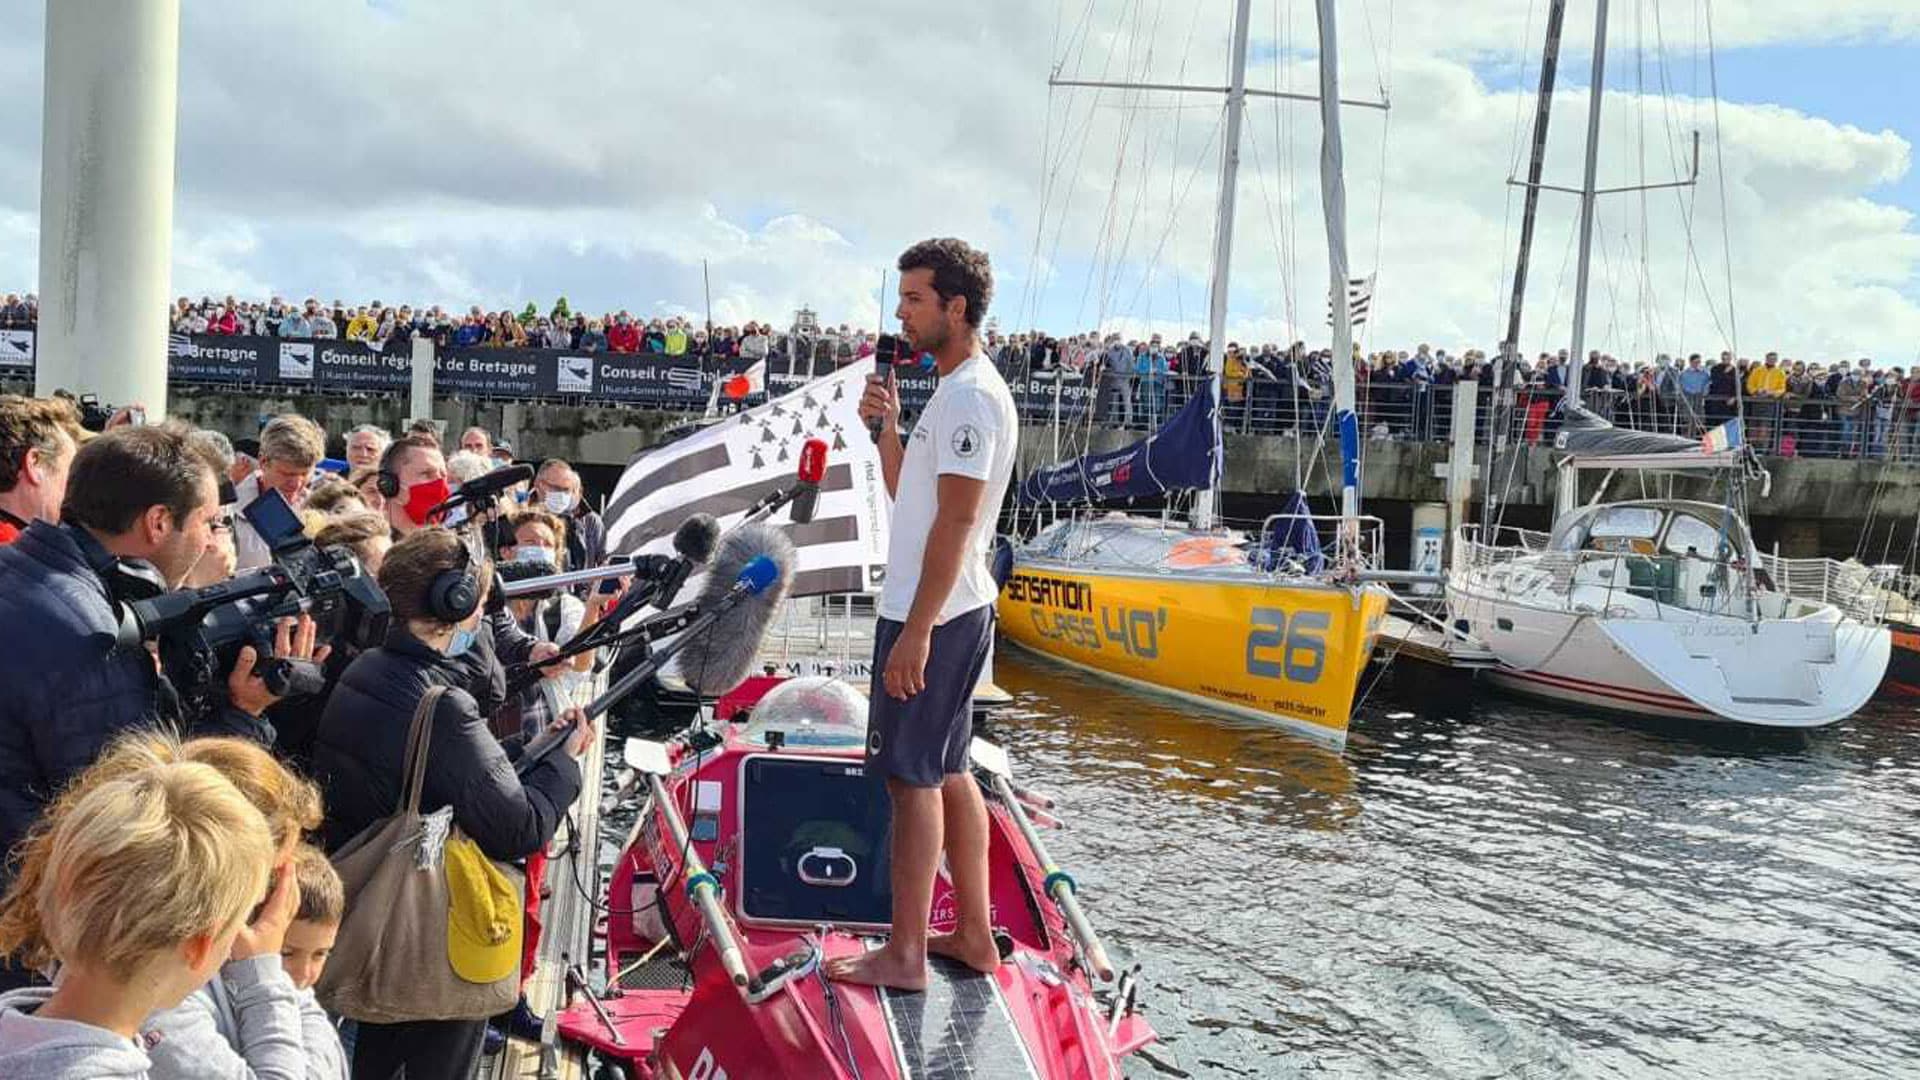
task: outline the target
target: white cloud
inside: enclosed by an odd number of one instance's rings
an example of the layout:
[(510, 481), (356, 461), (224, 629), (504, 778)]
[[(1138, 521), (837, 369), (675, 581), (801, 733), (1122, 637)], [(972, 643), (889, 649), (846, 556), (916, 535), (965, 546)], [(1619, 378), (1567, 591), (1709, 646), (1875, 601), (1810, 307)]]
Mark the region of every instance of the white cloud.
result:
[[(930, 233), (968, 236), (995, 253), (1002, 326), (1036, 320), (1060, 332), (1092, 320), (1169, 332), (1202, 322), (1211, 249), (1218, 108), (1205, 98), (1146, 99), (1044, 88), (1056, 60), (1085, 77), (1221, 80), (1230, 5), (1095, 3), (1083, 28), (1080, 3), (1056, 4), (986, 0), (908, 19), (888, 0), (739, 0), (733, 4), (643, 5), (597, 0), (540, 11), (510, 0), (285, 6), (198, 0), (184, 11), (175, 292), (258, 292), (498, 307), (567, 295), (577, 309), (703, 315), (702, 260), (707, 261), (716, 319), (784, 318), (804, 302), (832, 322), (874, 323), (880, 275), (903, 245)], [(1881, 191), (1911, 168), (1911, 145), (1897, 133), (1858, 130), (1778, 104), (1722, 105), (1719, 155), (1694, 64), (1705, 0), (1664, 5), (1670, 98), (1608, 93), (1603, 184), (1636, 182), (1642, 129), (1650, 180), (1670, 177), (1693, 125), (1706, 129), (1700, 189), (1649, 196), (1643, 252), (1639, 199), (1618, 195), (1603, 202), (1589, 339), (1616, 352), (1717, 348), (1727, 319), (1717, 161), (1723, 154), (1741, 347), (1904, 356), (1920, 333), (1920, 235)], [(1347, 0), (1341, 5), (1346, 93), (1371, 98), (1385, 82), (1396, 105), (1387, 128), (1374, 112), (1346, 112), (1353, 269), (1381, 274), (1371, 340), (1489, 345), (1502, 325), (1518, 204), (1504, 184), (1531, 98), (1486, 86), (1477, 71), (1515, 83), (1541, 29), (1513, 0), (1443, 4)], [(1323, 338), (1325, 282), (1314, 109), (1258, 103), (1249, 110), (1229, 328), (1241, 339)], [(31, 234), (38, 184), (41, 4), (0, 0), (0, 93), (16, 105), (0, 117), (0, 289), (28, 287), (38, 269)], [(1920, 7), (1909, 0), (1718, 1), (1714, 29), (1721, 46), (1920, 38)], [(1571, 271), (1562, 272), (1576, 204), (1552, 193), (1543, 199), (1524, 339), (1530, 348), (1565, 344)], [(1311, 90), (1312, 4), (1256, 4), (1254, 85)], [(1585, 96), (1576, 86), (1558, 99), (1549, 180), (1576, 183)], [(1577, 4), (1568, 21), (1563, 87), (1581, 82), (1592, 21)], [(1615, 49), (1634, 42), (1630, 6), (1616, 4)], [(1695, 267), (1681, 223), (1690, 199)]]

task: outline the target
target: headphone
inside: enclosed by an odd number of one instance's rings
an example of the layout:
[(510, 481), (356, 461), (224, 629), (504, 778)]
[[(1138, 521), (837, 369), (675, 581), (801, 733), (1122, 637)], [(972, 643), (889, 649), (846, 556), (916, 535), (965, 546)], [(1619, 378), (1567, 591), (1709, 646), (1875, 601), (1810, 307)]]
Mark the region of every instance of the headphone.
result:
[(398, 497), (401, 492), (399, 478), (392, 468), (392, 460), (400, 443), (397, 439), (385, 448), (378, 463), (375, 481), (376, 489), (383, 497), (389, 499)]
[(426, 612), (438, 621), (446, 623), (461, 623), (471, 616), (479, 606), (480, 594), (480, 583), (473, 570), (472, 556), (466, 541), (462, 540), (458, 542), (460, 561), (457, 566), (440, 572), (429, 582), (425, 599)]

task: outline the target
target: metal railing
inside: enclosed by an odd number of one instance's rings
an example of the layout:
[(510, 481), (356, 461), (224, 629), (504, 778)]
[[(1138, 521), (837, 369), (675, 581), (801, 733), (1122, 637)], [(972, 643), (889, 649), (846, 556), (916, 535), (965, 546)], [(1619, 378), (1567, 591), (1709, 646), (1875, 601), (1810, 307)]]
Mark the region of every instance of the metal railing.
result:
[[(1622, 582), (1608, 575), (1605, 585), (1670, 606), (1696, 610), (1725, 612), (1717, 603), (1699, 604), (1676, 589), (1679, 568), (1692, 565), (1726, 570), (1718, 576), (1729, 583), (1746, 574), (1741, 560), (1716, 560), (1689, 554), (1596, 551), (1558, 552), (1547, 550), (1548, 534), (1506, 527), (1496, 528), (1494, 543), (1481, 543), (1479, 526), (1464, 525), (1455, 531), (1456, 572), (1492, 570), (1525, 559), (1538, 559), (1530, 570), (1541, 575), (1518, 584), (1504, 582), (1509, 592), (1529, 590), (1545, 579), (1556, 594), (1565, 594), (1581, 579), (1581, 568), (1597, 564), (1624, 565), (1638, 560), (1650, 570), (1666, 569), (1675, 580), (1662, 584), (1659, 573), (1650, 574), (1645, 583)], [(1880, 622), (1900, 599), (1898, 570), (1824, 558), (1781, 558), (1760, 553), (1756, 560), (1756, 583), (1762, 591), (1791, 601), (1835, 606), (1845, 617), (1870, 624)], [(1722, 600), (1730, 585), (1720, 590)]]

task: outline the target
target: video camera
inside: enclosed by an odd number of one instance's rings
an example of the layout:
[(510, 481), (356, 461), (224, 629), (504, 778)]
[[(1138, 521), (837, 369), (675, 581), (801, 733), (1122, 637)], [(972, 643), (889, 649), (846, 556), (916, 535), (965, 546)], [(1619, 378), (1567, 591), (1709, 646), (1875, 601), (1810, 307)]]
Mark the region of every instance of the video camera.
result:
[[(118, 410), (113, 405), (100, 403), (97, 396), (93, 394), (81, 394), (78, 398), (76, 404), (82, 427), (91, 432), (98, 433), (104, 432), (108, 424)], [(129, 411), (129, 422), (137, 426), (145, 423), (145, 410), (134, 406)]]
[(317, 625), (316, 641), (365, 651), (384, 641), (391, 611), (386, 597), (346, 546), (319, 548), (306, 537), (300, 520), (277, 491), (268, 489), (242, 511), (271, 551), (274, 563), (203, 588), (160, 592), (124, 601), (121, 633), (123, 640), (157, 643), (162, 665), (191, 712), (203, 711), (246, 645), (254, 646), (257, 656), (255, 671), (278, 698), (323, 691), (326, 680), (318, 665), (273, 656), (276, 625), (281, 618), (309, 615)]

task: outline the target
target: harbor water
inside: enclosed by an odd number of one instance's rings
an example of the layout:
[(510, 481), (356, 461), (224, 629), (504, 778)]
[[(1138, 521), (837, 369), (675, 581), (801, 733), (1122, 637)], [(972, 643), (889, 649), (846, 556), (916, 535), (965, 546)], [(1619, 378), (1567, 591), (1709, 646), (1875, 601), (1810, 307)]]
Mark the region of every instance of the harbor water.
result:
[[(983, 732), (1011, 749), (1019, 780), (1060, 800), (1067, 828), (1044, 834), (1119, 961), (1143, 965), (1143, 1004), (1162, 1041), (1128, 1063), (1128, 1077), (1662, 1077), (1827, 1078), (1914, 1076), (1920, 1057), (1920, 714), (1884, 709), (1807, 736), (1587, 718), (1484, 693), (1423, 716), (1430, 693), (1386, 679), (1368, 698), (1340, 755), (1274, 730), (1128, 691), (1005, 646), (996, 658), (996, 680), (1017, 699)], [(600, 853), (609, 866), (634, 817), (632, 804), (609, 808)]]
[(1144, 966), (1147, 1013), (1164, 1040), (1130, 1065), (1128, 1076), (1549, 1077), (1856, 1077), (1914, 1075), (1920, 1068), (1920, 716), (1886, 709), (1807, 736), (1655, 725), (1573, 715), (1485, 694), (1436, 716), (1413, 715), (1416, 690), (1383, 684), (1361, 710), (1344, 754), (1329, 753), (1284, 734), (1114, 688), (1042, 659), (1002, 649), (996, 675), (1018, 702), (994, 724), (1024, 782), (1059, 798), (1069, 825), (1049, 838), (1116, 953)]

